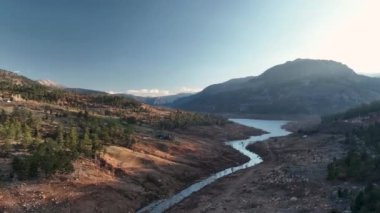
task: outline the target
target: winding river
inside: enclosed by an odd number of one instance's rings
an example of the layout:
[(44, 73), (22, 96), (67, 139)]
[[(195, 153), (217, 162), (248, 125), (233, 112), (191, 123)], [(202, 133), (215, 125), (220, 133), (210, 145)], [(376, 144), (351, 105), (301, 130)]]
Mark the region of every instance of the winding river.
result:
[(276, 137), (288, 135), (290, 133), (282, 128), (283, 125), (287, 123), (287, 121), (271, 120), (242, 119), (229, 119), (232, 121), (246, 126), (253, 127), (264, 130), (269, 133), (258, 136), (251, 136), (250, 138), (243, 140), (239, 140), (226, 142), (226, 144), (231, 146), (251, 159), (247, 162), (238, 166), (225, 169), (212, 175), (207, 178), (196, 183), (188, 187), (174, 195), (166, 199), (156, 201), (141, 209), (136, 212), (140, 213), (147, 213), (145, 212), (159, 213), (163, 212), (181, 201), (195, 192), (210, 184), (216, 180), (237, 171), (251, 167), (263, 161), (258, 155), (248, 150), (246, 147), (250, 144), (268, 139), (272, 137)]

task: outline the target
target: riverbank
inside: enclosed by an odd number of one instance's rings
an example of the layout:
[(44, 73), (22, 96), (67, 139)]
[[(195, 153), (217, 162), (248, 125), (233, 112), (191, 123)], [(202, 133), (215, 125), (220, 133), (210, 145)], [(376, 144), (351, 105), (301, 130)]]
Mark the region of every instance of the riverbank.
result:
[(233, 148), (249, 158), (249, 161), (246, 162), (237, 166), (230, 167), (226, 169), (219, 171), (196, 183), (184, 189), (180, 192), (171, 197), (151, 204), (138, 211), (142, 213), (149, 212), (163, 212), (177, 204), (190, 196), (195, 192), (197, 192), (207, 186), (218, 180), (234, 173), (238, 171), (243, 170), (256, 165), (263, 161), (258, 155), (257, 155), (246, 149), (246, 147), (250, 144), (254, 143), (258, 141), (262, 141), (272, 137), (276, 137), (288, 135), (290, 133), (282, 128), (287, 122), (285, 121), (253, 120), (255, 119), (229, 119), (238, 124), (240, 124), (249, 127), (253, 127), (261, 129), (267, 132), (266, 133), (258, 136), (252, 136), (247, 139), (241, 140), (232, 140), (226, 143), (229, 146)]
[(343, 138), (326, 134), (316, 134), (307, 136), (299, 134), (292, 134), (292, 135), (284, 137), (270, 139), (266, 141), (253, 144), (249, 146), (250, 150), (260, 155), (265, 161), (253, 167), (228, 176), (206, 187), (181, 203), (169, 210), (169, 212), (272, 212), (328, 212), (334, 209), (339, 209), (336, 203), (332, 202), (331, 198), (336, 190), (334, 185), (326, 180), (326, 166), (334, 157), (338, 157), (342, 155), (344, 149), (341, 144), (337, 142)]

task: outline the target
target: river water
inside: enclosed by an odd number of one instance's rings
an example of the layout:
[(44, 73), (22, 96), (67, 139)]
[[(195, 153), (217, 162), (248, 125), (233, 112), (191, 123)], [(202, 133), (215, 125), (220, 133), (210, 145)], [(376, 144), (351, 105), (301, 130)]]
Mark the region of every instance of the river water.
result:
[(291, 133), (282, 128), (283, 125), (287, 123), (287, 121), (277, 120), (267, 120), (245, 119), (229, 119), (232, 121), (239, 124), (264, 130), (269, 133), (258, 136), (251, 136), (250, 138), (243, 140), (239, 140), (226, 142), (226, 145), (229, 145), (243, 154), (249, 157), (251, 159), (249, 161), (239, 166), (231, 167), (211, 175), (207, 178), (196, 183), (186, 188), (174, 195), (166, 199), (156, 201), (141, 209), (136, 212), (141, 213), (145, 213), (149, 212), (154, 213), (159, 213), (163, 212), (188, 197), (193, 193), (203, 188), (218, 179), (235, 172), (244, 169), (251, 167), (263, 161), (258, 155), (246, 149), (246, 147), (251, 144), (256, 142), (265, 140), (274, 137), (285, 136)]

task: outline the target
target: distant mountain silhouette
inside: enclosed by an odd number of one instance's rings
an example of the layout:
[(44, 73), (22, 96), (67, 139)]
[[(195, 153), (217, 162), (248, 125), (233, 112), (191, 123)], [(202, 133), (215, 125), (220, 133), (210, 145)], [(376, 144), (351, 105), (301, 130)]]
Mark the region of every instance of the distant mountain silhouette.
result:
[(37, 80), (36, 82), (44, 86), (52, 88), (62, 89), (66, 91), (75, 93), (85, 95), (104, 95), (108, 94), (108, 93), (101, 91), (89, 89), (79, 88), (70, 88), (50, 80)]
[[(88, 89), (78, 88), (69, 88), (57, 83), (50, 80), (32, 80), (26, 77), (13, 72), (1, 69), (0, 70), (0, 83), (4, 83), (8, 86), (13, 85), (13, 88), (15, 85), (20, 86), (39, 86), (47, 90), (52, 89), (64, 90), (70, 92), (85, 95), (104, 95), (108, 94), (106, 92)], [(4, 84), (3, 87), (5, 87)]]
[(137, 96), (129, 94), (115, 94), (117, 95), (134, 99), (135, 100), (144, 103), (154, 106), (168, 106), (170, 105), (177, 100), (184, 97), (187, 97), (194, 94), (195, 93), (177, 93), (179, 94), (163, 96), (155, 97), (147, 97)]
[(0, 69), (0, 83), (6, 83), (10, 85), (16, 85), (20, 86), (25, 85), (33, 85), (38, 84), (38, 83), (25, 77), (14, 72), (11, 72), (6, 70)]
[(78, 88), (64, 88), (65, 91), (71, 92), (84, 95), (106, 95), (109, 93), (102, 91), (94, 90), (90, 89)]
[(211, 85), (198, 94), (179, 99), (172, 104), (173, 107), (196, 111), (223, 113), (264, 114), (328, 114), (343, 111), (360, 104), (380, 99), (380, 79), (357, 74), (347, 66), (338, 62), (327, 60), (297, 59), (273, 67), (267, 70), (262, 74), (256, 77), (250, 77), (235, 79), (219, 84)]

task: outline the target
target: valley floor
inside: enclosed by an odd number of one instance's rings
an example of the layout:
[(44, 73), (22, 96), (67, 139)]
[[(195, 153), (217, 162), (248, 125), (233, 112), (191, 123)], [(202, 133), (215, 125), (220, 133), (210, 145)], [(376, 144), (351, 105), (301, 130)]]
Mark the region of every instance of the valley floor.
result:
[(225, 178), (221, 179), (198, 192), (168, 211), (173, 213), (184, 212), (328, 212), (334, 209), (343, 210), (347, 208), (348, 204), (343, 201), (336, 198), (336, 186), (332, 183), (326, 180), (327, 171), (326, 167), (335, 157), (339, 158), (344, 153), (344, 147), (336, 141), (340, 140), (339, 136), (335, 136), (326, 134), (316, 134), (311, 136), (307, 136), (296, 134), (284, 137), (270, 139), (264, 142), (259, 142), (250, 146), (249, 149), (258, 154), (264, 158), (264, 162), (246, 170), (240, 171)]

